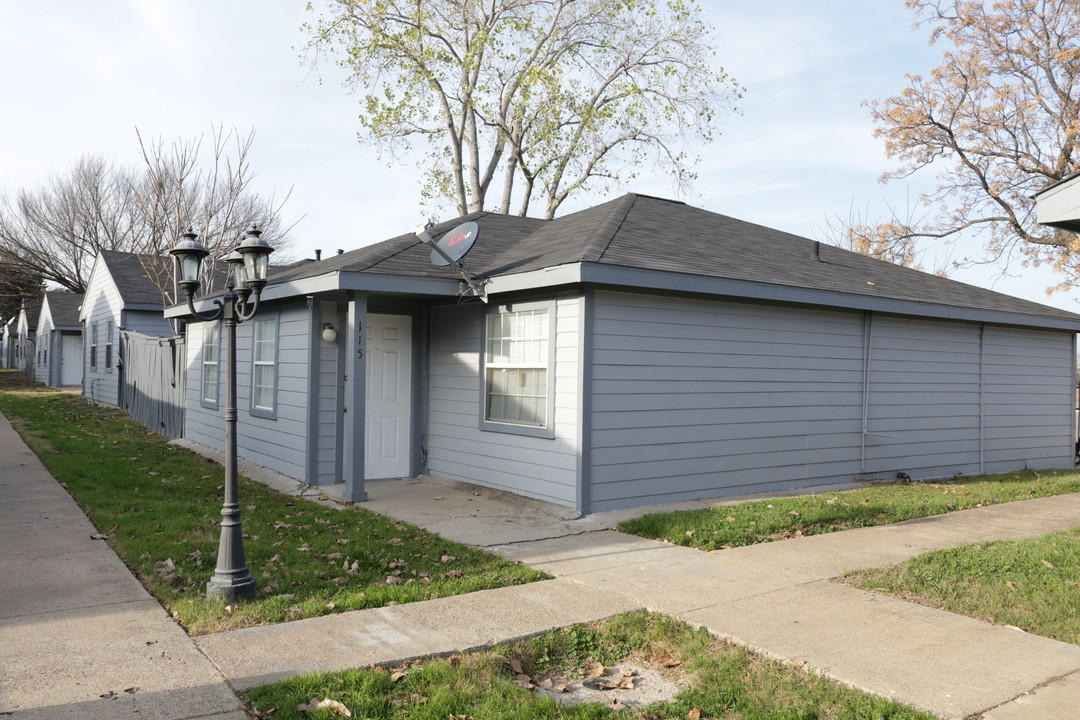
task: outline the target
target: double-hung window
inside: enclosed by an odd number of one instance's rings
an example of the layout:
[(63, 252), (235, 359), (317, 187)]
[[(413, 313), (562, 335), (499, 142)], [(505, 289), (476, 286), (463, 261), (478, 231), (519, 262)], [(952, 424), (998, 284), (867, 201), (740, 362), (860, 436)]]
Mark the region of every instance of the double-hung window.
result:
[(554, 306), (550, 303), (511, 305), (493, 308), (486, 316), (485, 326), (484, 379), (484, 412), (482, 428), (552, 438), (552, 418), (553, 408), (552, 373), (554, 344), (551, 338)]
[(89, 364), (92, 369), (97, 369), (97, 352), (99, 341), (99, 323), (93, 323), (91, 330), (91, 341), (89, 351)]
[(277, 316), (254, 319), (253, 334), (253, 354), (251, 414), (266, 417), (275, 417), (276, 376), (277, 366)]
[(113, 347), (113, 337), (115, 330), (114, 321), (109, 319), (106, 323), (105, 354), (105, 369), (112, 369)]
[(220, 370), (220, 325), (206, 323), (204, 327), (204, 332), (202, 354), (202, 381), (201, 402), (203, 406), (216, 408), (218, 403)]

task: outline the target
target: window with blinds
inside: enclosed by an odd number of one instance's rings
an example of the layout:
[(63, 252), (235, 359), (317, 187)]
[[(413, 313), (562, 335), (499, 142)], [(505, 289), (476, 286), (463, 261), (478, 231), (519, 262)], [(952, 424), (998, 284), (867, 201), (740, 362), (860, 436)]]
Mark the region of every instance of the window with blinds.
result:
[(202, 405), (212, 407), (216, 407), (219, 395), (220, 341), (220, 326), (216, 324), (205, 324), (202, 357)]
[(275, 407), (277, 343), (277, 317), (260, 318), (254, 321), (253, 360), (252, 408), (271, 415)]
[(547, 308), (508, 312), (491, 313), (487, 316), (485, 365), (486, 373), (486, 421), (542, 428), (548, 426), (550, 339), (550, 314)]

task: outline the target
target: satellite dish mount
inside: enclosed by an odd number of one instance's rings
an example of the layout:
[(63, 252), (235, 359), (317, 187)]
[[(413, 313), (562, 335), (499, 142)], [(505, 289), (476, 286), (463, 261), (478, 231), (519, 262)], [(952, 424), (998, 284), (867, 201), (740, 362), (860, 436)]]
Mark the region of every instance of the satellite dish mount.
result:
[(457, 226), (448, 232), (436, 243), (427, 232), (435, 224), (429, 220), (418, 224), (414, 232), (423, 243), (431, 248), (431, 263), (440, 267), (452, 266), (461, 276), (463, 281), (474, 295), (486, 303), (488, 299), (484, 287), (485, 281), (476, 279), (463, 268), (463, 258), (474, 245), (479, 229), (477, 223), (470, 221)]

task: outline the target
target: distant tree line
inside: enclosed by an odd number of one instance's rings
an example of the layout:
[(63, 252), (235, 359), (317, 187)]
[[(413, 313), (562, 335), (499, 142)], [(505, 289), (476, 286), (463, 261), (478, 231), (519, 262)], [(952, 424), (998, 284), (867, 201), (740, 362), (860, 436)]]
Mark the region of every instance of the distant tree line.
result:
[[(285, 198), (278, 202), (254, 191), (250, 152), (255, 132), (244, 135), (217, 127), (210, 136), (167, 143), (160, 139), (147, 141), (137, 132), (142, 165), (134, 167), (119, 166), (96, 154), (79, 158), (66, 173), (53, 176), (37, 187), (22, 188), (0, 196), (0, 308), (18, 307), (18, 297), (30, 290), (39, 295), (43, 283), (78, 293), (84, 293), (94, 259), (100, 250), (131, 252), (153, 257), (163, 256), (185, 230), (192, 228), (215, 258), (227, 253), (247, 227), (256, 223), (276, 249), (289, 245), (288, 229), (282, 227), (280, 211)], [(166, 301), (175, 300), (166, 262), (148, 264), (147, 270), (161, 289)]]

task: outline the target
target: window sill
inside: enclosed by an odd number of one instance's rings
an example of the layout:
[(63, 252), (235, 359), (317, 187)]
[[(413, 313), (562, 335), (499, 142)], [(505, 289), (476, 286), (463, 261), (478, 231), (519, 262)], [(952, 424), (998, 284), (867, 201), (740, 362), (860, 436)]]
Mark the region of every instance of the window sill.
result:
[(485, 420), (481, 420), (480, 425), (480, 431), (493, 432), (548, 439), (554, 439), (555, 435), (553, 427), (540, 427), (493, 422)]

